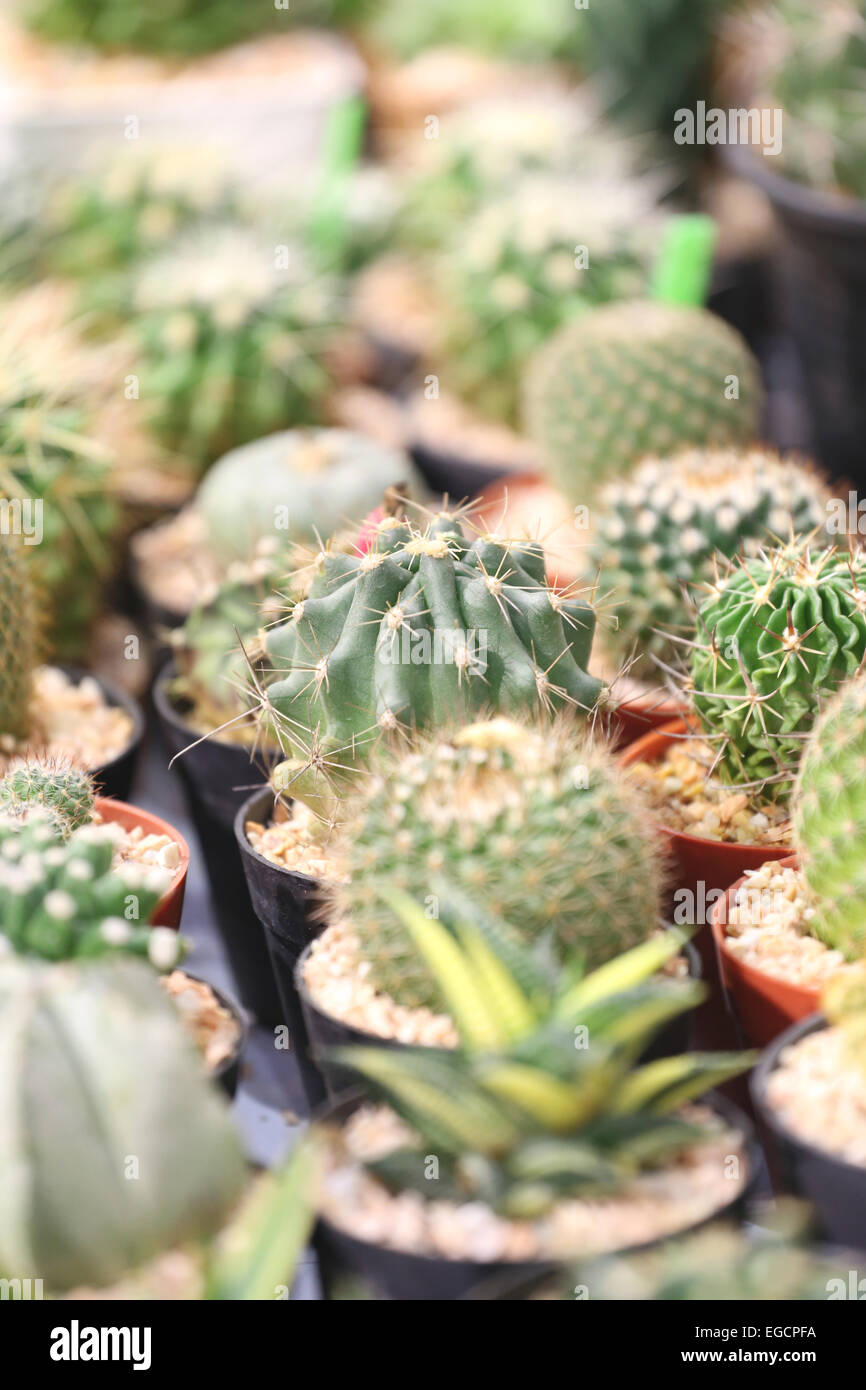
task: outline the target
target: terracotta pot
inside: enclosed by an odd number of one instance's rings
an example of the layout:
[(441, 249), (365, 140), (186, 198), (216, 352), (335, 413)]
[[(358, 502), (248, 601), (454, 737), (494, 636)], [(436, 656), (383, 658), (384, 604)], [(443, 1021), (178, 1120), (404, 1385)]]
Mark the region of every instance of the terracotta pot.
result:
[(99, 797), (95, 801), (95, 809), (103, 822), (118, 824), (125, 830), (132, 830), (139, 826), (146, 835), (167, 835), (179, 848), (180, 862), (170, 885), (158, 903), (150, 919), (150, 924), (179, 929), (190, 857), (189, 847), (185, 839), (171, 824), (154, 814), (121, 801)]
[[(735, 1008), (744, 1033), (750, 1043), (762, 1047), (768, 1046), (785, 1029), (818, 1011), (820, 1007), (820, 990), (816, 987), (797, 986), (777, 978), (742, 961), (729, 948), (726, 941), (728, 910), (733, 904), (737, 892), (747, 880), (742, 876), (727, 891), (724, 897), (718, 900), (712, 910), (710, 925), (718, 957), (721, 979)], [(797, 867), (797, 856), (789, 855), (779, 861), (781, 867)]]
[(615, 709), (613, 734), (616, 748), (627, 747), (639, 739), (681, 718), (681, 708), (674, 699), (659, 691), (623, 701)]

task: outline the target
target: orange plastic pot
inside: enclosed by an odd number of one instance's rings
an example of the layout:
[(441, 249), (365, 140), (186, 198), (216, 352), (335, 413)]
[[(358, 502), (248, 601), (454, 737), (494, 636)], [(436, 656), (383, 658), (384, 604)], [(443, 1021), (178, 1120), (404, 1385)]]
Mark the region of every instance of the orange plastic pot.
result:
[(681, 706), (673, 699), (665, 696), (664, 692), (649, 693), (641, 698), (623, 700), (617, 707), (614, 714), (615, 724), (614, 735), (616, 748), (623, 748), (669, 724), (681, 717)]
[(180, 861), (169, 886), (157, 904), (150, 918), (150, 924), (178, 929), (180, 924), (190, 859), (190, 851), (185, 838), (170, 824), (158, 816), (135, 806), (109, 798), (95, 798), (95, 810), (103, 822), (117, 824), (127, 831), (140, 827), (145, 835), (167, 836), (178, 846)]
[[(734, 1006), (744, 1033), (750, 1043), (763, 1048), (789, 1027), (820, 1010), (820, 990), (789, 983), (745, 963), (732, 952), (726, 941), (728, 913), (738, 891), (747, 881), (744, 875), (734, 883), (714, 906), (710, 920), (711, 931), (718, 956), (720, 976)], [(797, 856), (789, 855), (779, 861), (781, 867), (797, 867)]]

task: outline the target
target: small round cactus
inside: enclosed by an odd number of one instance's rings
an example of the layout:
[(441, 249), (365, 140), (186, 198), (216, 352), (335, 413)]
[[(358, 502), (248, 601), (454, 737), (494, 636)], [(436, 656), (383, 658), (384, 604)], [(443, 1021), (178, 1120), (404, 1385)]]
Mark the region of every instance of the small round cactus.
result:
[(93, 781), (86, 771), (57, 759), (26, 760), (22, 759), (15, 762), (9, 767), (0, 782), (0, 812), (16, 817), (25, 817), (37, 806), (46, 810), (59, 837), (66, 841), (72, 832), (93, 819), (95, 789)]
[(740, 334), (705, 309), (639, 300), (605, 305), (560, 329), (533, 359), (526, 378), (525, 419), (528, 433), (540, 447), (553, 480), (571, 501), (586, 505), (603, 482), (614, 479), (647, 455), (665, 456), (689, 446), (732, 447), (748, 445), (757, 434), (762, 398), (759, 367)]
[(435, 904), (438, 884), (454, 889), (470, 904), (499, 916), (525, 939), (536, 940), (550, 932), (563, 959), (582, 959), (589, 970), (644, 939), (656, 925), (663, 875), (659, 844), (640, 796), (605, 752), (584, 741), (575, 743), (573, 727), (555, 725), (543, 731), (503, 717), (463, 727), (452, 737), (427, 737), (416, 750), (382, 752), (348, 817), (338, 864), (349, 882), (336, 890), (337, 907), (357, 931), (373, 984), (403, 1005), (441, 1007), (436, 984), (398, 917), (379, 897), (382, 886), (401, 889), (418, 901)]
[(815, 900), (815, 914), (810, 924), (810, 932), (852, 961), (866, 955), (866, 769), (866, 677), (861, 675), (845, 683), (817, 720), (803, 756), (792, 804), (794, 836), (804, 878)]
[(686, 636), (693, 628), (697, 586), (713, 578), (712, 558), (717, 554), (731, 560), (740, 550), (754, 555), (759, 545), (810, 532), (826, 523), (828, 492), (819, 476), (804, 465), (762, 449), (742, 451), (706, 449), (686, 451), (671, 458), (645, 459), (623, 480), (607, 485), (600, 495), (589, 551), (589, 573), (597, 577), (598, 590), (616, 606), (617, 628), (608, 638), (611, 653), (621, 659), (635, 652), (640, 659), (632, 674), (658, 675), (653, 658), (672, 666), (678, 650), (672, 636)]
[(27, 552), (16, 537), (0, 533), (0, 734), (17, 739), (26, 737), (30, 729), (31, 713), (32, 677), (37, 661), (39, 627), (36, 594)]
[(840, 553), (831, 547), (814, 547), (808, 539), (799, 538), (765, 554), (733, 564), (729, 574), (713, 586), (698, 611), (697, 634), (692, 648), (690, 681), (694, 709), (709, 739), (718, 747), (718, 771), (727, 781), (760, 791), (767, 800), (788, 799), (806, 740), (824, 704), (845, 680), (857, 672), (866, 655), (866, 556), (862, 552)]

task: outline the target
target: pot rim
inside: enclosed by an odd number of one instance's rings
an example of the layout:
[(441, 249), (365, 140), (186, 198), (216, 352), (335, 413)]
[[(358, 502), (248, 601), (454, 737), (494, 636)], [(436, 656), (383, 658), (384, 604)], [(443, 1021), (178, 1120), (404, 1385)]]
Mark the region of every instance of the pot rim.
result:
[(771, 1073), (777, 1069), (780, 1053), (786, 1047), (792, 1045), (811, 1033), (824, 1030), (830, 1026), (821, 1012), (816, 1012), (793, 1024), (776, 1038), (764, 1051), (749, 1079), (751, 1097), (758, 1116), (777, 1142), (797, 1147), (810, 1157), (843, 1170), (848, 1177), (858, 1177), (866, 1186), (866, 1166), (854, 1164), (828, 1150), (820, 1148), (799, 1136), (784, 1125), (766, 1099), (766, 1087)]
[[(708, 1103), (715, 1112), (742, 1136), (744, 1153), (747, 1163), (746, 1177), (738, 1192), (726, 1203), (695, 1223), (638, 1245), (626, 1246), (607, 1252), (611, 1255), (624, 1256), (640, 1253), (669, 1240), (683, 1238), (726, 1216), (734, 1208), (748, 1201), (760, 1175), (761, 1153), (754, 1126), (745, 1111), (716, 1090), (698, 1098), (698, 1103)], [(418, 1267), (444, 1265), (448, 1266), (498, 1264), (542, 1272), (551, 1267), (561, 1268), (564, 1259), (493, 1260), (487, 1261), (395, 1249), (358, 1237), (336, 1224), (317, 1210), (316, 1223), (345, 1240), (349, 1240), (369, 1251), (384, 1252), (397, 1258), (415, 1261)], [(347, 1090), (318, 1108), (311, 1118), (311, 1123), (317, 1125), (334, 1124), (335, 1112), (342, 1111), (347, 1105), (369, 1103), (370, 1096), (361, 1090)], [(580, 1259), (579, 1254), (567, 1259)]]
[[(160, 718), (171, 725), (178, 731), (190, 736), (190, 743), (209, 743), (224, 749), (236, 750), (251, 754), (255, 751), (254, 747), (236, 743), (212, 734), (202, 734), (186, 721), (184, 716), (171, 700), (168, 690), (168, 683), (177, 673), (174, 657), (168, 656), (154, 679), (152, 692), (154, 705)], [(250, 755), (249, 762), (254, 766), (253, 759)], [(279, 752), (275, 748), (274, 755)]]
[(297, 870), (291, 870), (275, 863), (258, 852), (250, 843), (246, 834), (245, 825), (250, 810), (251, 804), (266, 794), (272, 798), (272, 810), (276, 795), (267, 781), (261, 787), (255, 788), (238, 809), (234, 818), (234, 834), (242, 855), (263, 866), (270, 871), (299, 880), (306, 886), (317, 889), (324, 881)]
[[(720, 920), (722, 911), (732, 905), (735, 894), (749, 879), (748, 873), (738, 878), (713, 905), (709, 922), (716, 948), (724, 958), (727, 967), (739, 974), (748, 985), (755, 989), (762, 989), (766, 980), (802, 997), (802, 1002), (813, 1006), (809, 1013), (814, 1012), (820, 1007), (821, 987), (798, 985), (743, 961), (733, 953), (727, 943), (727, 923)], [(790, 867), (799, 868), (798, 856), (792, 852), (784, 859), (775, 861), (779, 868)]]
[(178, 846), (180, 853), (180, 863), (174, 873), (170, 882), (151, 915), (155, 918), (166, 906), (182, 884), (188, 873), (190, 862), (190, 849), (187, 840), (175, 826), (157, 813), (149, 811), (142, 807), (113, 798), (97, 796), (94, 802), (94, 810), (100, 814), (107, 823), (119, 823), (111, 818), (112, 809), (134, 816), (139, 824), (150, 822), (152, 826), (162, 827), (161, 833), (166, 834)]
[[(766, 858), (770, 860), (790, 856), (792, 852), (791, 846), (777, 846), (748, 843), (735, 843), (698, 836), (674, 829), (658, 819), (655, 825), (673, 840), (683, 840), (700, 847), (722, 852), (741, 853), (745, 851), (766, 852)], [(622, 767), (626, 768), (638, 761), (646, 743), (661, 738), (672, 739), (673, 735), (688, 732), (689, 722), (681, 716), (645, 733), (624, 748), (618, 756)], [(648, 762), (657, 761), (658, 757), (654, 754), (645, 758)]]
[(866, 236), (866, 202), (852, 196), (836, 195), (821, 191), (765, 167), (749, 146), (724, 145), (722, 158), (732, 171), (760, 188), (772, 202), (802, 221), (817, 225), (828, 225), (828, 230), (854, 238)]
[(144, 714), (139, 701), (109, 678), (73, 664), (47, 662), (48, 666), (61, 671), (77, 686), (86, 678), (93, 679), (101, 689), (109, 706), (122, 709), (132, 718), (133, 728), (128, 742), (113, 757), (86, 770), (92, 775), (109, 772), (130, 755), (142, 742), (145, 730)]
[(230, 1054), (221, 1061), (218, 1066), (208, 1071), (208, 1075), (215, 1080), (219, 1080), (238, 1063), (249, 1041), (250, 1035), (250, 1027), (244, 1012), (233, 996), (192, 970), (187, 970), (182, 963), (175, 969), (188, 978), (207, 987), (212, 992), (218, 1003), (230, 1013), (239, 1030), (236, 1043)]

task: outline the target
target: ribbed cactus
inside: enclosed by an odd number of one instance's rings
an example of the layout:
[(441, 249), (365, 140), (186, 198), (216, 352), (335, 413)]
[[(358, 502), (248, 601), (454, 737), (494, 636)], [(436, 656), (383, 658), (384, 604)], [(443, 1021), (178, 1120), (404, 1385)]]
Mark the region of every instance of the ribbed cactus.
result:
[(89, 825), (77, 829), (64, 844), (57, 837), (51, 812), (37, 807), (22, 821), (0, 815), (0, 932), (13, 951), (54, 961), (122, 953), (145, 957), (159, 970), (173, 969), (184, 953), (186, 943), (173, 930), (147, 927), (148, 918), (172, 880), (167, 870), (126, 865), (111, 867), (119, 830), (114, 826)]
[(484, 206), (468, 224), (458, 224), (444, 259), (443, 284), (447, 314), (448, 382), (486, 414), (518, 424), (520, 381), (529, 358), (560, 326), (592, 306), (639, 295), (646, 290), (656, 241), (652, 218), (655, 187), (647, 181), (613, 182), (608, 174), (578, 179), (534, 174), (515, 182), (504, 196)]
[(132, 960), (50, 968), (40, 963), (12, 961), (0, 965), (0, 1086), (5, 1102), (0, 1151), (4, 1178), (0, 1195), (0, 1274), (5, 1278), (41, 1278), (48, 1292), (60, 1292), (80, 1284), (103, 1287), (164, 1249), (212, 1235), (237, 1199), (245, 1179), (245, 1162), (223, 1099), (202, 1072), (201, 1061), (153, 973)]
[(191, 229), (168, 251), (147, 261), (139, 272), (132, 293), (133, 326), (140, 343), (141, 392), (155, 430), (168, 446), (202, 466), (226, 451), (286, 425), (313, 423), (320, 415), (332, 381), (325, 363), (334, 317), (333, 289), (322, 276), (314, 276), (300, 247), (275, 246), (239, 227), (218, 225)]
[(533, 542), (512, 543), (484, 536), (469, 541), (455, 515), (441, 513), (422, 530), (392, 517), (379, 525), (364, 555), (326, 554), (305, 598), (291, 607), (287, 621), (262, 633), (262, 650), (272, 672), (265, 680), (262, 714), (268, 734), (295, 754), (275, 775), (276, 788), (326, 811), (331, 789), (382, 736), (446, 721), (461, 721), (480, 711), (511, 712), (572, 707), (588, 714), (606, 697), (603, 685), (586, 672), (595, 621), (594, 611), (584, 599), (556, 594), (546, 583), (543, 547)]
[(652, 657), (672, 665), (678, 649), (667, 633), (687, 635), (694, 624), (694, 601), (699, 597), (697, 586), (713, 578), (712, 559), (717, 553), (731, 560), (739, 551), (754, 554), (759, 545), (806, 533), (826, 523), (828, 491), (818, 476), (802, 464), (761, 449), (740, 451), (688, 450), (671, 458), (645, 459), (624, 479), (607, 485), (600, 495), (588, 555), (588, 574), (597, 577), (598, 590), (615, 605), (617, 625), (608, 640), (611, 653), (621, 660), (636, 652), (640, 659), (632, 674), (659, 675)]
[(211, 546), (224, 560), (249, 558), (262, 538), (281, 543), (327, 537), (354, 519), (373, 510), (390, 484), (406, 484), (416, 496), (422, 486), (409, 457), (403, 451), (383, 445), (361, 434), (337, 429), (281, 431), (229, 452), (211, 468), (197, 492), (196, 505), (204, 516)]
[(527, 372), (524, 407), (527, 431), (540, 447), (553, 480), (574, 503), (587, 504), (601, 483), (616, 478), (647, 454), (665, 456), (688, 446), (728, 447), (749, 444), (757, 434), (762, 397), (758, 365), (737, 331), (704, 309), (638, 301), (603, 306), (561, 329), (538, 353)]
[(799, 539), (772, 551), (733, 565), (729, 574), (713, 586), (699, 610), (697, 633), (691, 652), (691, 682), (694, 710), (718, 754), (718, 771), (727, 781), (755, 788), (767, 799), (788, 799), (806, 739), (822, 707), (841, 683), (858, 671), (866, 653), (866, 555), (855, 550), (849, 555)]
[(87, 772), (68, 763), (54, 759), (22, 760), (15, 762), (8, 768), (0, 781), (0, 813), (16, 818), (25, 818), (37, 807), (46, 811), (57, 834), (63, 840), (67, 840), (73, 831), (90, 822), (94, 813), (95, 785)]
[(415, 751), (382, 753), (349, 816), (339, 857), (340, 872), (351, 877), (336, 893), (337, 907), (357, 932), (373, 984), (403, 1005), (441, 1007), (435, 980), (396, 913), (380, 897), (381, 890), (393, 887), (435, 903), (441, 884), (454, 888), (480, 912), (488, 910), (512, 924), (522, 937), (534, 941), (549, 932), (560, 956), (595, 967), (646, 937), (656, 924), (663, 876), (659, 844), (640, 796), (605, 753), (574, 737), (574, 728), (556, 725), (543, 731), (503, 718), (462, 727), (453, 737), (428, 738)]
[(33, 671), (37, 663), (39, 635), (39, 613), (28, 551), (15, 536), (0, 533), (0, 733), (16, 739), (25, 738), (29, 732)]
[(817, 720), (804, 753), (793, 800), (793, 819), (795, 842), (805, 880), (814, 897), (816, 909), (808, 930), (852, 961), (866, 954), (866, 719), (866, 679), (862, 675), (844, 685)]

